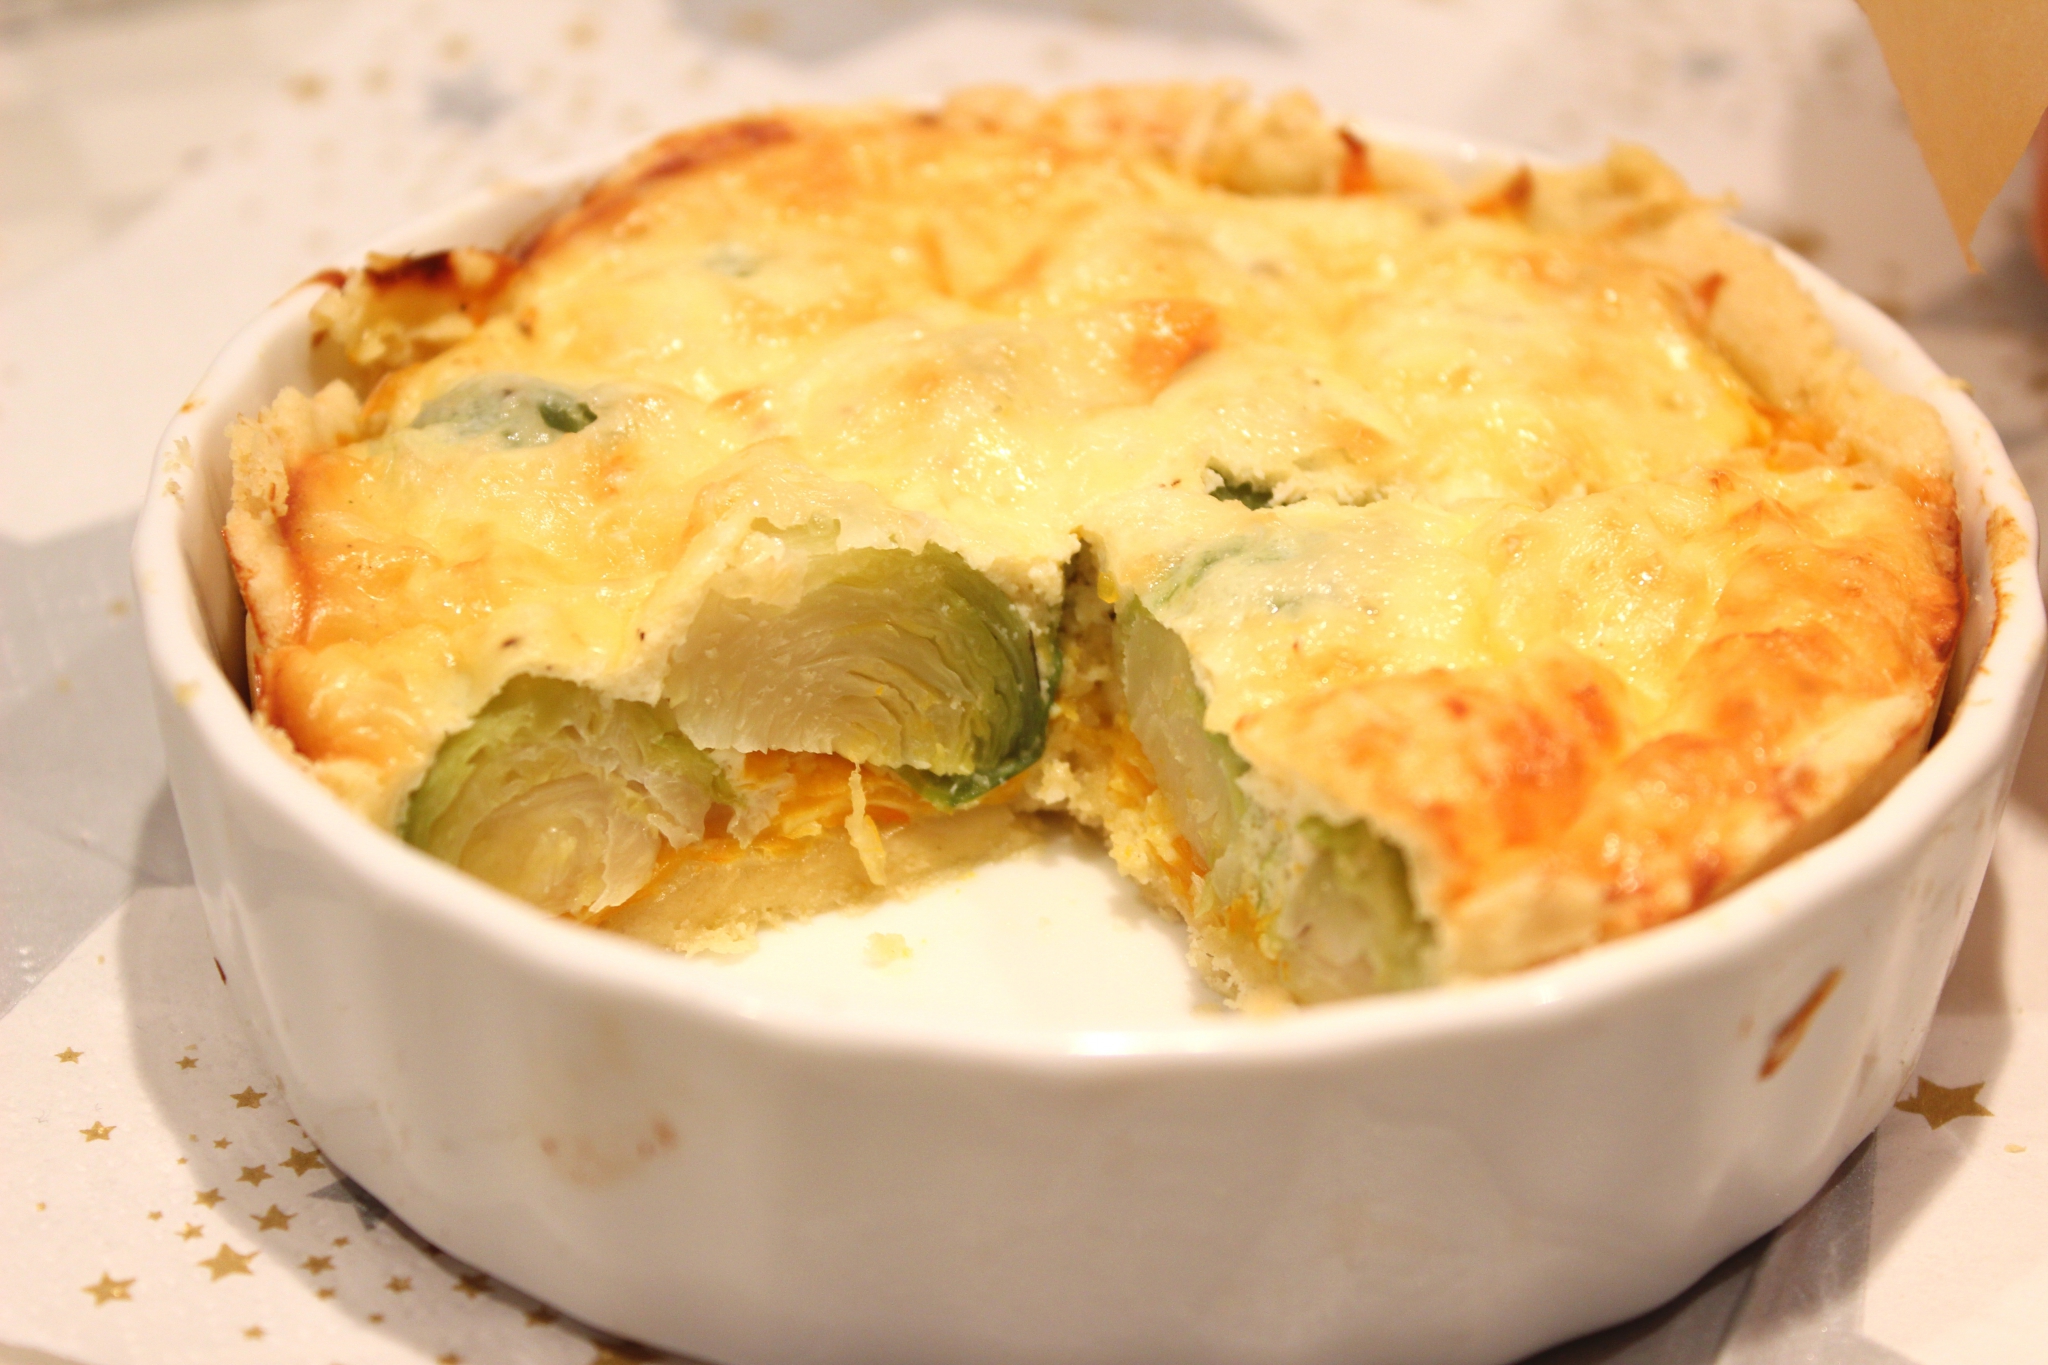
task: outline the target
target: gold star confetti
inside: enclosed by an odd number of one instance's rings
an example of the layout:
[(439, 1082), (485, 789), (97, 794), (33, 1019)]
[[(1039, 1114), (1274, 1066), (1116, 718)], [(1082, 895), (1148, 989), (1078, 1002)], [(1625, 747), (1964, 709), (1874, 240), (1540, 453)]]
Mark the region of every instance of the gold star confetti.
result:
[(196, 1192), (194, 1204), (211, 1209), (224, 1200), (217, 1188)]
[(213, 1141), (213, 1146), (219, 1150), (224, 1150), (232, 1145), (229, 1139), (224, 1136)]
[(61, 1063), (77, 1063), (84, 1054), (74, 1049), (68, 1047), (54, 1056)]
[(188, 1223), (180, 1231), (178, 1235), (184, 1240), (193, 1240), (203, 1235), (203, 1228), (199, 1225)]
[(252, 1086), (245, 1087), (245, 1091), (228, 1096), (236, 1102), (236, 1108), (258, 1109), (268, 1092), (257, 1091)]
[(96, 1120), (90, 1128), (78, 1130), (86, 1141), (109, 1141), (114, 1128)]
[(243, 1334), (246, 1338), (254, 1340), (263, 1338), (265, 1334), (264, 1329), (259, 1325), (252, 1325), (244, 1330)]
[(1943, 1087), (1920, 1076), (1916, 1093), (1912, 1097), (1895, 1102), (1895, 1109), (1922, 1116), (1934, 1130), (1953, 1120), (1965, 1117), (1991, 1117), (1993, 1113), (1978, 1103), (1977, 1096), (1984, 1082), (1958, 1087)]
[(176, 1064), (180, 1069), (187, 1070), (194, 1069), (198, 1064), (197, 1059), (192, 1057), (182, 1057), (177, 1060)]
[(256, 1222), (259, 1231), (280, 1230), (288, 1231), (291, 1219), (298, 1215), (283, 1212), (274, 1202), (267, 1211), (260, 1215), (250, 1215)]
[(244, 1166), (236, 1181), (259, 1187), (263, 1181), (271, 1178), (266, 1166), (261, 1164), (254, 1166)]
[(83, 1287), (83, 1291), (93, 1296), (96, 1306), (101, 1306), (111, 1301), (131, 1301), (129, 1289), (135, 1282), (134, 1278), (116, 1280), (104, 1271), (98, 1283)]
[(176, 1159), (176, 1164), (188, 1164), (188, 1159), (184, 1157), (181, 1157)]
[(160, 1221), (163, 1216), (162, 1211), (151, 1211), (147, 1214), (147, 1218), (152, 1221)]
[(316, 1297), (323, 1300), (334, 1298), (337, 1292), (333, 1287), (323, 1287), (317, 1290)]
[(481, 1295), (489, 1292), (492, 1283), (488, 1275), (473, 1272), (460, 1277), (451, 1287), (454, 1291), (463, 1293), (472, 1300)]
[(302, 1176), (312, 1170), (324, 1168), (324, 1162), (318, 1152), (304, 1152), (294, 1146), (289, 1155), (280, 1164), (292, 1170), (296, 1176)]
[(211, 1271), (214, 1282), (233, 1274), (253, 1275), (248, 1265), (261, 1253), (255, 1252), (244, 1254), (233, 1251), (226, 1243), (222, 1243), (214, 1257), (195, 1263)]
[(553, 1310), (545, 1305), (539, 1305), (525, 1313), (526, 1324), (530, 1327), (545, 1326), (553, 1323), (558, 1320), (559, 1315)]
[(331, 1244), (337, 1247), (344, 1247), (350, 1244), (350, 1239), (344, 1235), (333, 1239)]
[(333, 1259), (328, 1256), (313, 1256), (309, 1255), (300, 1268), (310, 1274), (316, 1275), (328, 1272), (333, 1270)]
[(394, 1275), (387, 1282), (385, 1286), (392, 1293), (399, 1293), (410, 1292), (412, 1288), (411, 1278), (407, 1276), (400, 1276)]

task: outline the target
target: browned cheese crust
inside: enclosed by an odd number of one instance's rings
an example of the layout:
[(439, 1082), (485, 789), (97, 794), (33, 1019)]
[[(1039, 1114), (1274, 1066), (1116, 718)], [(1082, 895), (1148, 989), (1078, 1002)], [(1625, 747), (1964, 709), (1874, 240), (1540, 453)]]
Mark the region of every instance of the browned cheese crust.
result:
[[(1511, 170), (1475, 186), (1334, 126), (1299, 95), (1261, 105), (1226, 87), (1092, 89), (1044, 101), (1006, 90), (963, 92), (937, 109), (788, 110), (675, 133), (641, 151), (513, 245), (371, 261), (315, 309), (318, 353), (347, 378), (310, 397), (291, 392), (235, 429), (236, 489), (225, 532), (250, 613), (253, 711), (268, 735), (362, 814), (395, 828), (437, 751), (516, 676), (541, 674), (647, 704), (714, 578), (740, 561), (706, 559), (742, 509), (824, 508), (845, 539), (958, 553), (1045, 631), (1066, 620), (1067, 674), (1045, 760), (1000, 797), (1101, 828), (1121, 866), (1186, 918), (1210, 979), (1250, 997), (1311, 995), (1284, 914), (1203, 896), (1212, 868), (1172, 817), (1118, 686), (1109, 615), (1141, 601), (1187, 641), (1212, 729), (1236, 747), (1253, 808), (1278, 824), (1367, 822), (1404, 858), (1434, 980), (1516, 969), (1686, 914), (1840, 828), (1874, 803), (1926, 747), (1965, 606), (1947, 440), (1932, 410), (1875, 382), (1768, 248), (1730, 227), (1650, 154), (1628, 147), (1583, 170)], [(1509, 440), (1447, 473), (1438, 456), (1491, 422), (1450, 365), (1429, 371), (1370, 326), (1416, 301), (1400, 289), (1471, 299), (1472, 356), (1509, 355), (1484, 318), (1501, 303), (1600, 333), (1581, 348), (1511, 337), (1541, 373), (1495, 366), (1586, 467), (1543, 473)], [(532, 373), (612, 404), (592, 432), (428, 488), (406, 470), (421, 407), (467, 374)], [(1364, 564), (1386, 544), (1407, 555), (1362, 591), (1389, 632), (1291, 604), (1249, 615), (1180, 589), (1204, 545), (1265, 540), (1277, 575), (1326, 553)], [(651, 890), (613, 916), (678, 946), (731, 934), (679, 887), (746, 902), (733, 840), (717, 858), (676, 852)], [(1724, 439), (1710, 449), (1636, 400), (1648, 355)], [(810, 850), (835, 903), (857, 898), (852, 842)], [(1457, 637), (1404, 606), (1425, 582), (1456, 582)], [(787, 859), (758, 888), (762, 924), (802, 909)], [(1274, 506), (1220, 510), (1207, 491), (1256, 475)], [(1260, 640), (1295, 663), (1263, 672), (1233, 662)], [(1669, 639), (1643, 645), (1652, 599)], [(1065, 594), (1085, 543), (1084, 601)]]

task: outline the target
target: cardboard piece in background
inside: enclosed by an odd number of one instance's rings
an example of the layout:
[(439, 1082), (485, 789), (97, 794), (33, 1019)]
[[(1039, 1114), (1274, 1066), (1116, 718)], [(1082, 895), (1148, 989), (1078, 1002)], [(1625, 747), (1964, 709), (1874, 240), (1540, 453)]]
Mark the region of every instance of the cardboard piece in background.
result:
[(1972, 272), (1980, 269), (1970, 245), (1984, 213), (2013, 170), (2048, 105), (2048, 0), (1859, 0), (1874, 31), (1953, 230)]

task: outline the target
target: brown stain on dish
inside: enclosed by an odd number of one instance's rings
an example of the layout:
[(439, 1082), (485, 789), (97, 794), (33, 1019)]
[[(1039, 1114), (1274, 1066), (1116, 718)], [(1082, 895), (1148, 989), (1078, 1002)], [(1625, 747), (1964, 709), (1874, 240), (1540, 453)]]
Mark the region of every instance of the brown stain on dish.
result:
[(2009, 509), (1999, 506), (1993, 510), (1988, 519), (1986, 537), (1994, 574), (2000, 574), (2025, 558), (2028, 547), (2025, 532)]
[(1801, 1005), (1778, 1027), (1759, 1069), (1759, 1080), (1768, 1079), (1786, 1063), (1803, 1039), (1815, 1015), (1837, 987), (1843, 975), (1842, 969), (1836, 966), (1826, 973)]
[(2007, 570), (2027, 559), (2029, 552), (2028, 537), (2015, 516), (2007, 508), (1999, 507), (1992, 510), (1986, 525), (1986, 543), (1991, 565), (1990, 578), (1995, 600), (1994, 620), (1987, 639), (1996, 639), (1999, 627), (2007, 617), (2008, 595), (2002, 579)]
[(588, 1134), (569, 1137), (541, 1136), (538, 1146), (556, 1172), (572, 1184), (595, 1186), (607, 1185), (679, 1146), (679, 1136), (673, 1124), (662, 1114), (653, 1115), (644, 1131), (624, 1138), (602, 1138)]

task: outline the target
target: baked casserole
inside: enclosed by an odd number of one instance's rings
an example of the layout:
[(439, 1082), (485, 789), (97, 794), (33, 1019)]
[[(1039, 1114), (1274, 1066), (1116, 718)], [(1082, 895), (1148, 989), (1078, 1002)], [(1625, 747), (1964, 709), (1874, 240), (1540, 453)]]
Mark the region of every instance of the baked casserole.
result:
[(1186, 922), (1195, 967), (1240, 1004), (1322, 1000), (1514, 970), (1686, 914), (1854, 820), (1920, 756), (1932, 730), (1964, 606), (1947, 441), (1933, 411), (1871, 379), (1780, 265), (1640, 148), (1578, 170), (1512, 169), (1476, 186), (1334, 124), (1298, 95), (1261, 104), (1231, 88), (1147, 86), (1039, 97), (970, 90), (936, 109), (788, 110), (677, 133), (645, 149), (514, 245), (373, 260), (343, 275), (315, 310), (320, 358), (341, 378), (237, 423), (227, 540), (248, 611), (251, 703), (259, 729), (365, 818), (541, 908), (684, 950), (735, 948), (775, 921), (873, 900), (1019, 847), (1055, 817), (1099, 831), (1120, 869)]

